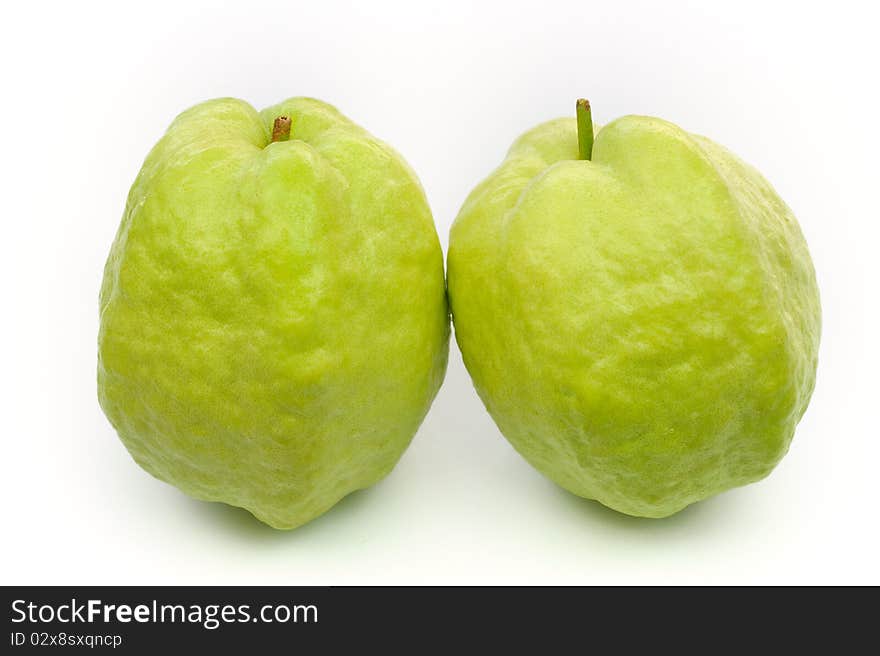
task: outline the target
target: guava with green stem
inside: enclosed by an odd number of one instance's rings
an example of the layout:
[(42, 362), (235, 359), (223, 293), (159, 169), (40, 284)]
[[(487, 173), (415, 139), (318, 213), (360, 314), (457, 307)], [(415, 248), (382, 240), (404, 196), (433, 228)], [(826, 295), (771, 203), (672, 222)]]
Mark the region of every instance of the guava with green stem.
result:
[(456, 337), (475, 388), (504, 436), (538, 470), (569, 491), (630, 515), (659, 518), (675, 513), (697, 501), (767, 476), (785, 454), (814, 387), (820, 332), (819, 296), (811, 258), (795, 216), (760, 173), (718, 144), (655, 117), (625, 116), (593, 132), (589, 102), (578, 101), (576, 117), (553, 120), (528, 131), (514, 143), (502, 165), (470, 193), (451, 229), (448, 258), (448, 290)]

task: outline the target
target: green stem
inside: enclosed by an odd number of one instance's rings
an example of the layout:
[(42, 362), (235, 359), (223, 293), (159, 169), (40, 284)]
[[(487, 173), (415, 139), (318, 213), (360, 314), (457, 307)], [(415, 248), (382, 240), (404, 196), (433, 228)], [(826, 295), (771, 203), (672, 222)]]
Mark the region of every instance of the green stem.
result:
[(584, 99), (578, 99), (576, 103), (577, 130), (578, 134), (579, 160), (591, 160), (593, 142), (594, 139), (590, 105), (588, 100)]
[(271, 142), (285, 141), (289, 139), (291, 130), (291, 119), (286, 116), (279, 116), (274, 121), (271, 138)]

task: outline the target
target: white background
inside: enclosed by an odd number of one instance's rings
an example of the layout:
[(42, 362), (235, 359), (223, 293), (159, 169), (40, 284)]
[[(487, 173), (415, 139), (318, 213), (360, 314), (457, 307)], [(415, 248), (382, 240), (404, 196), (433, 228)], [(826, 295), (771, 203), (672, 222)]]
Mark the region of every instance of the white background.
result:
[[(306, 3), (237, 2), (217, 7), (185, 3), (5, 3), (0, 11), (2, 238), (2, 448), (3, 538), (0, 542), (2, 583), (263, 583), (268, 584), (465, 583), (880, 583), (877, 306), (878, 166), (877, 22), (863, 3), (681, 2), (527, 2), (347, 3), (314, 0)], [(476, 396), (453, 344), (447, 379), (425, 423), (393, 473), (376, 487), (349, 497), (323, 517), (294, 532), (274, 532), (240, 510), (195, 501), (140, 471), (119, 442), (95, 400), (97, 296), (104, 261), (130, 186), (147, 151), (178, 112), (202, 99), (234, 95), (261, 107), (296, 94), (326, 99), (402, 152), (422, 178), (445, 250), (449, 226), (468, 190), (499, 163), (513, 138), (538, 122), (573, 112), (576, 96), (589, 96), (598, 122), (629, 113), (654, 114), (716, 139), (762, 170), (798, 215), (814, 258), (822, 293), (824, 330), (816, 392), (787, 457), (765, 482), (729, 492), (662, 521), (628, 518), (562, 491), (531, 469), (502, 438)]]

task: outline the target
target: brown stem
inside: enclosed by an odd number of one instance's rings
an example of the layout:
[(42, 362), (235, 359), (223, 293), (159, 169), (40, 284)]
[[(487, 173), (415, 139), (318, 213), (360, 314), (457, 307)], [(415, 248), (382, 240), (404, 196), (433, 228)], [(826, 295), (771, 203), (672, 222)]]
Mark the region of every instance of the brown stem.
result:
[(291, 125), (292, 123), (290, 118), (286, 116), (279, 116), (274, 121), (271, 138), (271, 142), (285, 141), (289, 139), (291, 130)]

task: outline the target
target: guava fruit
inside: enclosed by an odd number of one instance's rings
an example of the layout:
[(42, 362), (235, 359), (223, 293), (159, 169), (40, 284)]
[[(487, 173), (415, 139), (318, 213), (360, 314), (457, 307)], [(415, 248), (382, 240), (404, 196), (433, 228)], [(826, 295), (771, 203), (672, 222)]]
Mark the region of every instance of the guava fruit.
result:
[(198, 498), (243, 507), (274, 528), (294, 528), (325, 512), (348, 493), (377, 482), (393, 468), (428, 411), (445, 373), (449, 332), (442, 255), (429, 206), (416, 175), (396, 152), (324, 102), (296, 97), (259, 112), (241, 100), (226, 98), (200, 103), (178, 116), (148, 156), (129, 194), (125, 212), (105, 267), (100, 299), (98, 390), (101, 406), (135, 461), (151, 474)]
[(588, 104), (580, 101), (576, 117), (549, 121), (527, 132), (514, 143), (502, 165), (470, 193), (452, 227), (448, 257), (448, 291), (456, 337), (476, 390), (502, 433), (529, 463), (567, 490), (630, 515), (660, 518), (719, 492), (764, 478), (785, 454), (814, 387), (820, 331), (820, 304), (813, 266), (796, 219), (767, 181), (754, 169), (721, 146), (658, 118), (625, 115), (593, 133)]

